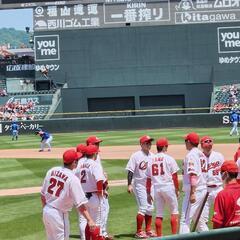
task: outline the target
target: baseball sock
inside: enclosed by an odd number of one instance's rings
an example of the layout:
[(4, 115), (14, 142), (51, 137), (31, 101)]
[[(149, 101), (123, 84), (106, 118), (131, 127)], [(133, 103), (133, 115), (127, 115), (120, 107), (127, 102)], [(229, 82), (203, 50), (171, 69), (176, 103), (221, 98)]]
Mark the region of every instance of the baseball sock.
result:
[(155, 221), (156, 233), (158, 237), (161, 236), (162, 236), (162, 222), (163, 218), (161, 217), (156, 217)]
[(178, 228), (178, 215), (176, 214), (172, 214), (171, 217), (171, 224), (172, 234), (177, 234)]
[(91, 239), (94, 240), (101, 240), (105, 238), (102, 238), (100, 235), (99, 237), (100, 231), (100, 226), (99, 228), (98, 226), (94, 228), (94, 230), (90, 232), (92, 237)]
[(144, 215), (143, 215), (139, 213), (138, 213), (136, 218), (137, 224), (137, 232), (141, 232), (142, 231), (142, 227), (144, 219)]
[(91, 235), (89, 226), (87, 225), (86, 224), (85, 233), (85, 238), (86, 240), (90, 240), (91, 239)]
[(151, 231), (152, 217), (151, 215), (145, 215), (145, 219), (146, 231), (147, 232)]

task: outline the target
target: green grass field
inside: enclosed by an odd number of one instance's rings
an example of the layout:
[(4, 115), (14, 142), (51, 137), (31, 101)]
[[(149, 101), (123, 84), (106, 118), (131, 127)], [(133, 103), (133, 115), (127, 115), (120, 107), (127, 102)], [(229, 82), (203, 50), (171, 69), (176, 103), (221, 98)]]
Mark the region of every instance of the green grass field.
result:
[[(45, 239), (45, 233), (41, 218), (41, 206), (39, 194), (31, 194), (31, 195), (8, 197), (0, 197), (0, 239), (36, 240)], [(171, 144), (183, 144), (182, 136), (191, 131), (195, 131), (202, 135), (210, 135), (214, 138), (216, 143), (234, 143), (238, 142), (236, 137), (229, 137), (229, 128), (207, 129), (165, 129), (130, 131), (92, 132), (85, 132), (61, 134), (54, 134), (53, 147), (72, 147), (82, 142), (90, 135), (96, 135), (104, 140), (102, 146), (115, 145), (134, 145), (138, 144), (138, 138), (142, 135), (147, 134), (157, 139), (158, 137), (167, 136)], [(61, 159), (0, 159), (0, 189), (40, 186), (48, 169), (61, 164)], [(129, 195), (126, 191), (126, 185), (119, 187), (114, 187), (110, 188), (110, 196), (109, 200), (111, 209), (109, 219), (109, 231), (115, 235), (115, 239), (127, 240), (132, 239), (135, 231), (135, 217), (137, 209), (134, 196)], [(1, 136), (0, 141), (0, 149), (38, 148), (40, 139), (34, 135), (21, 135), (18, 142), (11, 141), (11, 136)], [(115, 160), (103, 160), (103, 166), (107, 173), (110, 180), (121, 179), (126, 179), (125, 167), (128, 160)], [(78, 239), (79, 236), (76, 212), (73, 210), (70, 216), (71, 222), (71, 239)], [(164, 234), (170, 234), (169, 214), (166, 209), (164, 221)]]
[[(74, 147), (80, 143), (84, 143), (86, 138), (90, 135), (96, 135), (103, 140), (102, 146), (133, 145), (137, 145), (139, 137), (146, 134), (156, 139), (160, 137), (167, 137), (172, 144), (183, 144), (183, 137), (189, 132), (193, 131), (198, 132), (200, 136), (209, 135), (213, 137), (216, 143), (234, 143), (238, 142), (238, 137), (229, 137), (229, 128), (177, 128), (175, 129), (161, 129), (122, 131), (110, 131), (88, 132), (64, 133), (57, 133), (53, 134), (53, 147)], [(8, 149), (31, 148), (39, 148), (40, 140), (39, 136), (33, 135), (21, 135), (20, 131), (19, 141), (12, 141), (10, 136), (1, 136), (0, 141), (0, 149)]]

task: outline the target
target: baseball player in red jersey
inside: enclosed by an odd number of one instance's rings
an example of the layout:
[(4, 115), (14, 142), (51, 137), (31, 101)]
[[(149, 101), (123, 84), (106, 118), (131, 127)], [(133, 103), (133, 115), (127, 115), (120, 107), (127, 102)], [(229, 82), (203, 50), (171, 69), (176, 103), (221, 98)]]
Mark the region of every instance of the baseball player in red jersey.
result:
[[(103, 179), (104, 181), (103, 171), (99, 164), (95, 161), (97, 157), (98, 149), (95, 145), (90, 145), (85, 148), (85, 153), (86, 157), (79, 160), (78, 167), (75, 174), (80, 180), (83, 190), (88, 200), (87, 208), (91, 216), (97, 224), (99, 230), (96, 234), (92, 239), (100, 240), (104, 239), (100, 228), (102, 220), (101, 203), (103, 196)], [(87, 225), (85, 232), (86, 240), (90, 240), (90, 233)], [(82, 223), (82, 218), (81, 221)]]
[[(207, 167), (206, 160), (204, 154), (198, 149), (199, 139), (199, 135), (193, 132), (185, 136), (185, 145), (187, 150), (189, 151), (185, 158), (183, 162), (183, 190), (185, 194), (183, 200), (181, 217), (180, 222), (180, 233), (186, 233), (190, 232), (190, 227), (192, 220), (196, 221), (200, 207), (207, 193), (206, 181), (207, 179)], [(206, 208), (204, 208), (200, 217), (197, 227), (197, 229), (199, 232), (208, 230), (208, 227), (206, 223), (208, 219)]]
[(223, 181), (225, 185), (224, 190), (220, 191), (217, 196), (215, 200), (214, 207), (214, 215), (212, 219), (213, 223), (213, 228), (221, 228), (237, 226), (240, 227), (240, 186), (237, 182), (236, 179), (238, 172), (238, 168), (235, 162), (233, 161), (225, 161), (221, 167), (221, 173)]
[(153, 158), (151, 162), (149, 162), (148, 167), (146, 172), (147, 180), (147, 185), (148, 203), (150, 204), (152, 200), (151, 191), (151, 184), (153, 185), (154, 191), (154, 197), (156, 208), (156, 217), (155, 224), (157, 236), (162, 236), (162, 224), (164, 209), (164, 205), (166, 204), (169, 206), (171, 215), (171, 224), (172, 234), (177, 234), (178, 228), (178, 214), (179, 216), (178, 207), (178, 203), (177, 198), (179, 195), (179, 189), (177, 172), (179, 171), (179, 167), (174, 159), (166, 153), (168, 146), (168, 140), (165, 138), (161, 138), (156, 142), (157, 152), (158, 152)]
[[(103, 170), (104, 179), (103, 186), (104, 190), (104, 194), (102, 202), (101, 211), (102, 209), (102, 222), (101, 227), (102, 233), (106, 240), (112, 240), (113, 238), (114, 237), (110, 235), (107, 230), (107, 225), (109, 212), (110, 208), (108, 198), (108, 194), (107, 190), (108, 188), (108, 184), (107, 173)], [(96, 136), (89, 136), (86, 140), (86, 144), (89, 145), (95, 145), (99, 150), (100, 144), (102, 141), (101, 139)], [(99, 163), (101, 168), (103, 169), (101, 160), (100, 155), (98, 152), (96, 162)]]
[(218, 152), (212, 150), (213, 146), (213, 140), (212, 138), (208, 136), (203, 136), (200, 141), (204, 156), (205, 156), (208, 168), (207, 177), (207, 191), (209, 194), (206, 204), (206, 208), (209, 216), (209, 211), (210, 207), (214, 204), (214, 201), (218, 193), (219, 192), (223, 189), (222, 184), (222, 180), (220, 170), (222, 165), (224, 161), (224, 158), (222, 154)]
[(95, 224), (89, 214), (85, 206), (88, 202), (83, 191), (79, 181), (72, 171), (77, 166), (77, 162), (80, 155), (73, 150), (66, 150), (63, 155), (63, 159), (64, 167), (54, 167), (50, 169), (47, 173), (45, 178), (43, 184), (41, 191), (41, 197), (43, 208), (43, 220), (45, 227), (48, 240), (69, 240), (69, 224), (68, 213), (74, 204), (80, 213), (87, 219), (88, 225), (90, 228), (94, 228)]
[[(147, 177), (146, 176), (146, 172), (148, 164), (151, 160), (154, 155), (150, 152), (151, 144), (154, 139), (148, 136), (142, 136), (140, 139), (141, 150), (138, 151), (132, 154), (127, 164), (126, 169), (128, 172), (128, 192), (130, 193), (134, 192), (138, 206), (138, 213), (136, 217), (137, 223), (137, 231), (135, 235), (136, 238), (140, 238), (155, 237), (156, 235), (151, 229), (152, 218), (153, 204), (149, 204), (147, 201), (146, 182)], [(145, 219), (146, 231), (143, 231), (142, 226)]]

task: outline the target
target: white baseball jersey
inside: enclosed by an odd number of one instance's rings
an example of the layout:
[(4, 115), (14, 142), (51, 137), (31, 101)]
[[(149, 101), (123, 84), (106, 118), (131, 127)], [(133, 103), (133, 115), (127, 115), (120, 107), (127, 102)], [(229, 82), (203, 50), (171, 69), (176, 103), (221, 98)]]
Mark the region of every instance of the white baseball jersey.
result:
[(95, 184), (99, 181), (104, 180), (103, 170), (100, 164), (92, 159), (83, 158), (79, 160), (77, 171), (76, 169), (75, 174), (75, 175), (79, 178), (84, 192), (97, 192), (97, 184)]
[(104, 179), (103, 181), (105, 182), (107, 179), (105, 175), (104, 176), (104, 172), (102, 164), (101, 159), (99, 154), (97, 154), (97, 157), (95, 161), (96, 163), (97, 161), (98, 165), (99, 163), (103, 171)]
[(224, 158), (222, 154), (218, 152), (212, 151), (209, 157), (205, 156), (205, 157), (207, 161), (208, 167), (207, 182), (207, 186), (215, 185), (217, 186), (221, 186), (222, 184), (222, 180), (220, 170), (222, 165), (224, 161)]
[(170, 156), (164, 153), (157, 153), (152, 159), (152, 160), (148, 165), (147, 171), (146, 172), (146, 176), (152, 180), (152, 183), (154, 187), (163, 187), (167, 185), (173, 185), (172, 174), (176, 173), (179, 169), (179, 168), (175, 160)]
[(73, 173), (70, 169), (62, 167), (54, 167), (48, 171), (44, 180), (43, 185), (41, 190), (41, 194), (46, 198), (46, 204), (61, 211), (61, 212), (65, 213), (71, 210), (74, 204), (77, 208), (81, 205), (88, 202), (78, 179)]
[(137, 183), (145, 185), (146, 183), (146, 172), (148, 164), (151, 160), (154, 155), (153, 153), (149, 152), (149, 154), (147, 155), (141, 150), (138, 151), (132, 154), (127, 164), (126, 169), (127, 171), (131, 171), (133, 174), (133, 179), (134, 183)]
[(185, 192), (190, 190), (190, 180), (189, 176), (191, 173), (196, 175), (197, 177), (197, 183), (196, 190), (206, 189), (207, 171), (207, 163), (204, 155), (197, 147), (193, 147), (188, 153), (185, 158), (183, 162), (183, 191), (185, 191)]

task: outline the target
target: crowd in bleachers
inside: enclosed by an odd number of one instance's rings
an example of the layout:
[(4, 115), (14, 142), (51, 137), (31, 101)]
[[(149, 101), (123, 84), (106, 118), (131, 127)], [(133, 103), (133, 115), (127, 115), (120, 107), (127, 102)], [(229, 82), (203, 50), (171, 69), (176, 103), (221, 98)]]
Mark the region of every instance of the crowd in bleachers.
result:
[(8, 95), (6, 89), (0, 89), (0, 97), (3, 97)]
[(31, 112), (34, 108), (35, 104), (31, 101), (30, 101), (26, 104), (20, 104), (20, 102), (9, 102), (2, 106), (0, 106), (0, 120), (4, 121), (8, 121), (25, 120), (33, 120), (34, 118), (35, 117), (31, 114), (30, 114)]
[(226, 86), (216, 87), (213, 98), (214, 98), (213, 109), (214, 112), (230, 112), (231, 110), (235, 110), (239, 109), (240, 105), (240, 85), (224, 85)]

